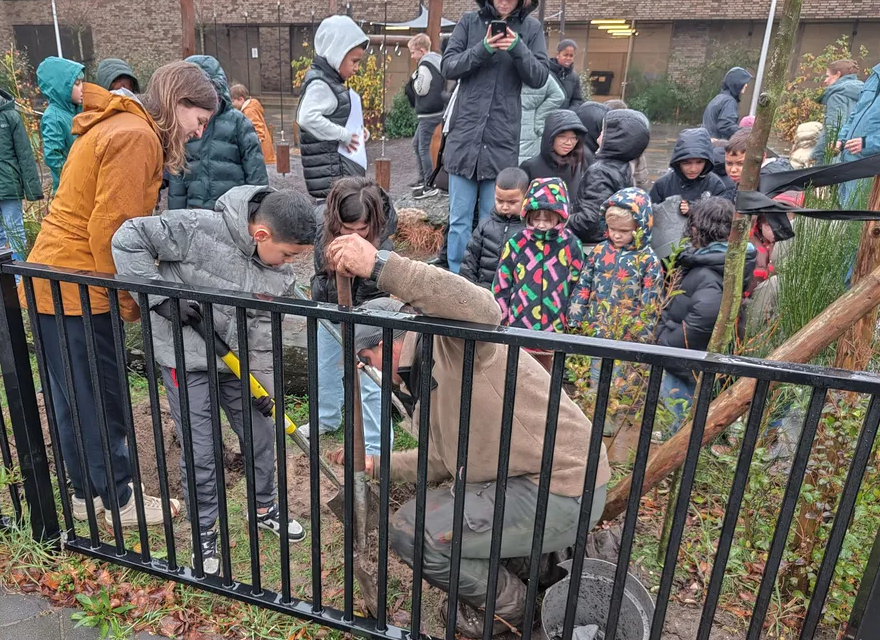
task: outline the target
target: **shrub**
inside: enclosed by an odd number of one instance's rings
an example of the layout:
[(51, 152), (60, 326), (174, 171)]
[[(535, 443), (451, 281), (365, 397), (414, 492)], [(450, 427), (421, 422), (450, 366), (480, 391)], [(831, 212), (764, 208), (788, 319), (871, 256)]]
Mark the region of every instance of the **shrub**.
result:
[(630, 95), (635, 96), (628, 100), (628, 104), (631, 108), (645, 113), (651, 121), (676, 121), (680, 119), (680, 108), (683, 98), (680, 86), (670, 80), (667, 76), (663, 76), (653, 81), (647, 81), (642, 74), (638, 74), (629, 84)]
[(589, 101), (593, 99), (592, 92), (592, 86), (590, 82), (590, 69), (584, 69), (579, 75), (581, 83), (582, 97), (584, 101)]
[(402, 87), (395, 96), (392, 103), (392, 107), (386, 117), (386, 134), (388, 138), (401, 138), (412, 137), (415, 133), (418, 122), (416, 114), (407, 97)]

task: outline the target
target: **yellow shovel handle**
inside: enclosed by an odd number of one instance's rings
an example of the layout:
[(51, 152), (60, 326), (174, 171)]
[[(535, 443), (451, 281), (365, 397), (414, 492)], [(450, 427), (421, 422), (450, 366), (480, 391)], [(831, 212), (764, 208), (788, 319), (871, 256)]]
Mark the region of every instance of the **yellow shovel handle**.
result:
[[(231, 351), (220, 358), (240, 380), (241, 376), (240, 360)], [(261, 398), (271, 395), (253, 375), (249, 375), (249, 383), (251, 394), (254, 398)], [(285, 414), (285, 424), (286, 422), (285, 432), (291, 436), (298, 426)], [(272, 410), (272, 417), (274, 418), (277, 405), (277, 401)]]

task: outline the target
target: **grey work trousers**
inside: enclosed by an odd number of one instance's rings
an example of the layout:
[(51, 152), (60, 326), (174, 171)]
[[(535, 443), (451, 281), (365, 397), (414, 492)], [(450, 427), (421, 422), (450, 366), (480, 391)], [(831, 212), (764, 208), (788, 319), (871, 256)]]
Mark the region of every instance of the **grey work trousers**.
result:
[[(486, 602), (496, 482), (466, 485), (458, 598), (473, 607), (484, 607)], [(423, 577), (431, 584), (447, 592), (451, 558), (454, 503), (454, 493), (448, 488), (427, 491), (423, 562)], [(531, 552), (537, 503), (538, 487), (525, 477), (514, 477), (507, 484), (501, 551), (501, 559), (527, 559)], [(579, 499), (551, 494), (549, 498), (542, 550), (544, 554), (562, 550), (574, 544), (581, 507)], [(514, 625), (522, 621), (526, 596), (526, 585), (509, 567), (501, 566), (499, 572), (495, 614)], [(391, 544), (403, 561), (412, 567), (414, 551), (415, 499), (403, 505), (394, 515), (391, 522)], [(598, 521), (604, 508), (607, 492), (606, 485), (596, 489), (590, 517), (590, 529)]]
[(413, 146), (416, 157), (419, 176), (420, 180), (424, 185), (433, 173), (433, 159), (430, 152), (430, 147), (432, 138), (437, 126), (442, 120), (442, 116), (433, 116), (435, 117), (419, 118), (417, 128), (413, 140)]
[[(186, 373), (190, 413), (190, 427), (192, 435), (195, 480), (199, 515), (199, 524), (202, 529), (211, 529), (218, 518), (218, 502), (208, 379), (207, 372), (191, 371)], [(272, 506), (276, 498), (275, 465), (275, 442), (274, 421), (251, 409), (252, 423), (256, 502), (259, 507)], [(245, 452), (241, 390), (241, 381), (232, 373), (219, 373), (219, 402), (241, 445), (241, 451)], [(177, 377), (170, 368), (161, 367), (168, 400), (181, 446), (180, 468), (182, 485), (187, 507), (187, 516), (192, 513), (187, 481), (188, 474), (185, 459), (179, 392)], [(270, 376), (261, 376), (260, 380), (270, 395), (274, 396)]]

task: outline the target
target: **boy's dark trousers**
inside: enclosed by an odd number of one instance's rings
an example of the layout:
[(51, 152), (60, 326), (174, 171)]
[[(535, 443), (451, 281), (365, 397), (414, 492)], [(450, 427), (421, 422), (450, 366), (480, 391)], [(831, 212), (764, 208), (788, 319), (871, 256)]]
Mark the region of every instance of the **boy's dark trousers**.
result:
[[(92, 315), (97, 363), (104, 407), (98, 407), (91, 382), (89, 363), (85, 340), (85, 329), (82, 316), (64, 316), (76, 406), (78, 410), (81, 434), (93, 496), (101, 496), (105, 508), (110, 508), (107, 480), (109, 473), (105, 466), (98, 420), (98, 411), (103, 411), (109, 435), (108, 444), (115, 477), (111, 485), (115, 487), (120, 507), (127, 505), (131, 495), (131, 475), (117, 367), (117, 362), (110, 313)], [(85, 499), (84, 484), (86, 478), (78, 459), (71, 408), (71, 398), (65, 382), (57, 324), (54, 315), (39, 314), (39, 320), (49, 376), (49, 385), (65, 466), (77, 498)]]
[(433, 160), (430, 150), (431, 141), (434, 133), (437, 127), (442, 121), (442, 115), (431, 117), (419, 118), (415, 134), (413, 138), (413, 147), (416, 155), (419, 177), (424, 186), (427, 182), (428, 178), (433, 174)]
[[(212, 529), (219, 514), (216, 484), (216, 473), (213, 443), (213, 427), (211, 420), (208, 374), (203, 371), (189, 371), (186, 376), (190, 409), (190, 427), (192, 436), (195, 480), (199, 512), (199, 524), (202, 529)], [(271, 506), (276, 500), (274, 420), (252, 410), (248, 399), (247, 409), (251, 411), (252, 423), (256, 502), (259, 507)], [(243, 456), (245, 451), (243, 425), (243, 417), (240, 380), (232, 373), (219, 373), (219, 402), (240, 442)], [(177, 371), (163, 366), (162, 373), (168, 399), (181, 447), (180, 467), (181, 471), (181, 482), (186, 500), (188, 517), (191, 512), (184, 449)], [(270, 376), (258, 377), (270, 395), (274, 397)]]

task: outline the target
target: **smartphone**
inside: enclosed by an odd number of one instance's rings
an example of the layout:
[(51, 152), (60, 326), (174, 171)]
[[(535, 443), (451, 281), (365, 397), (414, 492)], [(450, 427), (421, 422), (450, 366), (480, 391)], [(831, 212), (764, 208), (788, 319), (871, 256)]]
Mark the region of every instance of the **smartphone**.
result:
[(507, 25), (506, 21), (502, 20), (493, 20), (490, 24), (490, 32), (492, 37), (499, 35), (505, 35), (507, 31)]

